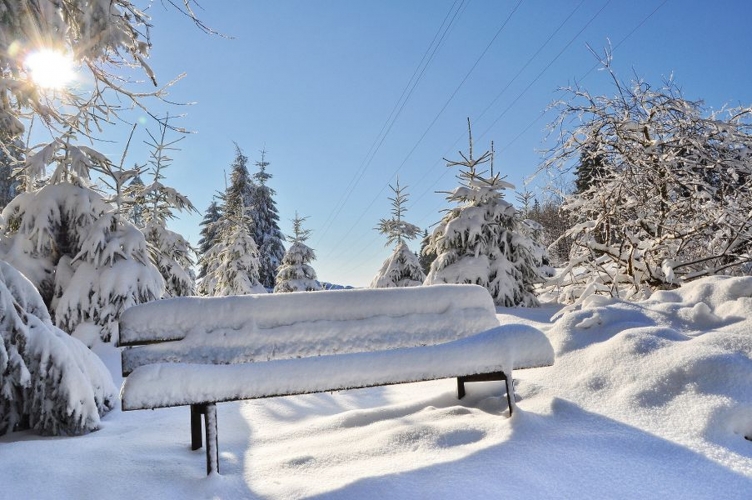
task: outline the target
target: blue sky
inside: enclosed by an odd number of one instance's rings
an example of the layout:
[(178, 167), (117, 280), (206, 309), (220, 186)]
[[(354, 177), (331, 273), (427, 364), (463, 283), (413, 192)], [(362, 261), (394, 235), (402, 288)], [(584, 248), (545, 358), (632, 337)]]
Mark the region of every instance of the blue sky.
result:
[[(752, 103), (752, 64), (749, 23), (752, 7), (744, 1), (507, 0), (459, 0), (358, 2), (341, 0), (277, 1), (224, 0), (204, 3), (198, 13), (207, 24), (230, 37), (210, 36), (198, 30), (184, 17), (156, 2), (149, 11), (153, 18), (151, 65), (163, 84), (185, 71), (186, 76), (169, 91), (171, 100), (196, 104), (169, 108), (160, 103), (148, 103), (155, 113), (186, 114), (177, 124), (195, 132), (181, 142), (166, 182), (184, 192), (203, 213), (215, 193), (224, 189), (236, 141), (253, 163), (265, 147), (283, 233), (289, 233), (295, 211), (309, 217), (306, 223), (318, 258), (313, 264), (321, 280), (358, 286), (367, 285), (391, 250), (374, 228), (380, 218), (390, 216), (389, 187), (397, 175), (409, 194), (407, 220), (429, 230), (449, 205), (440, 192), (456, 187), (455, 171), (448, 170), (442, 157), (454, 159), (467, 148), (466, 117), (472, 118), (476, 152), (486, 150), (493, 139), (497, 153), (495, 168), (521, 191), (541, 160), (546, 125), (555, 115), (544, 112), (549, 103), (562, 96), (556, 90), (576, 81), (596, 94), (613, 91), (586, 45), (601, 50), (610, 43), (614, 48), (614, 67), (622, 79), (629, 80), (635, 73), (655, 86), (672, 74), (689, 99), (704, 99), (709, 107)], [(406, 102), (403, 94), (444, 21), (455, 19)], [(171, 226), (196, 244), (202, 214), (182, 217)], [(108, 132), (116, 142), (97, 148), (119, 160), (129, 129), (122, 126)], [(139, 130), (129, 156), (131, 162), (145, 162), (144, 130)], [(539, 178), (527, 186), (535, 191), (547, 181)], [(392, 111), (402, 108), (394, 121)]]

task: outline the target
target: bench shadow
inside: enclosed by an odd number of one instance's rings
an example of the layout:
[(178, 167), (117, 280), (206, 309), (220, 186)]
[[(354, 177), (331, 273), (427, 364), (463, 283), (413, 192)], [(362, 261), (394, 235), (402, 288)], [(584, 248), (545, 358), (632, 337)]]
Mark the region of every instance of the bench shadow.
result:
[[(625, 424), (585, 410), (565, 400), (553, 399), (551, 415), (541, 415), (520, 411), (509, 423), (512, 432), (507, 440), (457, 460), (379, 476), (361, 478), (338, 489), (311, 497), (325, 499), (380, 498), (537, 498), (622, 499), (626, 498), (747, 499), (752, 488), (752, 479), (727, 468), (685, 447)], [(319, 480), (326, 483), (326, 470), (322, 470)]]

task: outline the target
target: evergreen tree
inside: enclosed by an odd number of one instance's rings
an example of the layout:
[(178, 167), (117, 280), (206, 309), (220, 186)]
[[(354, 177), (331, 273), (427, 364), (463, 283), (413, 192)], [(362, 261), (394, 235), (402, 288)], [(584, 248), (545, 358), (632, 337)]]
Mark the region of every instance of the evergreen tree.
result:
[(449, 210), (432, 234), (427, 249), (438, 254), (425, 281), (427, 285), (442, 283), (466, 283), (479, 284), (487, 289), (498, 306), (534, 306), (538, 304), (533, 289), (535, 283), (540, 281), (540, 276), (531, 251), (531, 242), (520, 230), (514, 207), (503, 199), (503, 190), (515, 187), (502, 180), (498, 174), (486, 177), (476, 169), (490, 160), (490, 152), (483, 153), (478, 159), (473, 157), (472, 136), (468, 119), (469, 141), (470, 146), (468, 157), (461, 153), (462, 161), (447, 161), (448, 166), (457, 166), (461, 168), (459, 175), (460, 186), (448, 194), (447, 199), (460, 205)]
[(302, 228), (302, 224), (306, 219), (296, 213), (293, 221), (293, 236), (288, 239), (291, 243), (283, 258), (277, 274), (274, 293), (281, 293), (305, 291), (317, 291), (321, 289), (321, 285), (317, 280), (315, 270), (309, 265), (315, 258), (315, 252), (303, 242), (309, 238), (311, 231)]
[(381, 219), (376, 228), (380, 233), (387, 235), (387, 245), (396, 244), (393, 253), (383, 264), (380, 270), (371, 282), (371, 288), (380, 288), (418, 286), (422, 284), (425, 277), (417, 257), (408, 247), (404, 240), (415, 239), (420, 232), (420, 227), (402, 220), (406, 209), (404, 205), (408, 199), (405, 189), (399, 185), (399, 179), (397, 179), (396, 186), (390, 186), (394, 193), (394, 198), (389, 198), (392, 202), (392, 217), (388, 219)]
[(77, 435), (96, 430), (99, 426), (101, 416), (113, 408), (117, 399), (117, 390), (107, 369), (98, 357), (82, 343), (54, 326), (42, 298), (31, 282), (6, 262), (0, 261), (0, 435), (13, 431), (31, 429), (41, 434), (52, 435)]
[(150, 147), (149, 172), (152, 177), (152, 182), (145, 186), (138, 175), (130, 185), (130, 190), (134, 200), (133, 207), (130, 211), (140, 223), (139, 227), (144, 234), (149, 245), (150, 259), (159, 270), (165, 282), (164, 297), (189, 296), (195, 294), (194, 251), (186, 239), (179, 234), (167, 228), (168, 220), (174, 219), (174, 210), (196, 212), (195, 208), (189, 199), (174, 189), (163, 184), (165, 170), (171, 165), (172, 161), (168, 154), (176, 149), (175, 144), (184, 138), (184, 136), (172, 141), (167, 141), (166, 136), (168, 129), (169, 117), (159, 122), (160, 135), (156, 137), (147, 130), (150, 140), (146, 144)]
[(430, 235), (427, 230), (424, 230), (423, 236), (421, 242), (421, 246), (420, 251), (418, 257), (421, 268), (425, 276), (429, 273), (431, 265), (436, 258), (436, 255), (434, 251), (430, 249), (429, 245), (430, 241)]
[(35, 185), (34, 179), (43, 176), (48, 164), (55, 165), (54, 173), (41, 189), (20, 193), (3, 211), (4, 225), (2, 229), (6, 244), (3, 258), (29, 278), (38, 289), (57, 326), (79, 337), (96, 328), (104, 341), (111, 341), (121, 312), (132, 305), (161, 298), (164, 288), (164, 281), (156, 267), (151, 263), (144, 235), (121, 215), (116, 208), (91, 187), (89, 169), (95, 169), (104, 174), (114, 171), (104, 156), (84, 146), (75, 146), (69, 141), (52, 143), (27, 159), (25, 173), (27, 186)]
[(259, 260), (258, 249), (248, 230), (250, 218), (242, 207), (232, 207), (232, 212), (225, 212), (222, 218), (223, 222), (215, 244), (204, 255), (207, 266), (205, 276), (199, 285), (199, 294), (211, 296), (244, 295), (260, 293), (266, 293), (266, 289), (259, 283)]
[(198, 242), (199, 266), (199, 270), (198, 279), (203, 279), (206, 275), (207, 263), (204, 256), (208, 254), (211, 248), (215, 246), (217, 242), (218, 224), (222, 216), (220, 205), (217, 202), (217, 197), (215, 196), (208, 208), (201, 223), (200, 238)]
[(272, 176), (266, 170), (270, 163), (266, 161), (266, 150), (261, 153), (261, 161), (256, 163), (258, 170), (253, 177), (256, 183), (254, 193), (253, 202), (255, 221), (253, 237), (259, 247), (260, 261), (260, 267), (259, 271), (261, 282), (267, 289), (274, 289), (277, 270), (283, 258), (285, 251), (282, 241), (283, 236), (279, 226), (279, 215), (274, 199), (275, 191), (266, 184)]
[[(234, 294), (262, 293), (266, 291), (260, 283), (260, 264), (258, 247), (253, 237), (255, 226), (253, 204), (255, 187), (247, 169), (248, 159), (236, 143), (236, 155), (232, 165), (230, 184), (223, 195), (219, 218), (206, 230), (214, 235), (214, 244), (209, 247), (209, 240), (203, 243), (209, 248), (201, 255), (199, 265), (206, 272), (198, 289), (200, 294), (216, 296)], [(231, 259), (238, 259), (234, 263)]]

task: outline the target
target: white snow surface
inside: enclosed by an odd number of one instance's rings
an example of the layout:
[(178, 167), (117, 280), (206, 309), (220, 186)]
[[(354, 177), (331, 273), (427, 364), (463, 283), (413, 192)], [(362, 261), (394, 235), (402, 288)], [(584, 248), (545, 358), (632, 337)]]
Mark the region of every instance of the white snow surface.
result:
[(121, 392), (123, 408), (128, 410), (284, 395), (320, 392), (488, 373), (503, 371), (507, 374), (513, 368), (537, 367), (553, 364), (554, 355), (550, 342), (539, 330), (527, 325), (512, 324), (497, 327), (459, 340), (433, 345), (288, 359), (226, 365), (162, 363), (141, 366), (128, 376)]
[[(468, 396), (457, 401), (454, 381), (447, 380), (218, 404), (220, 475), (205, 476), (205, 451), (191, 451), (188, 408), (125, 412), (115, 409), (104, 417), (99, 431), (77, 438), (41, 438), (25, 431), (0, 437), (0, 478), (3, 497), (44, 499), (135, 498), (287, 499), (292, 498), (425, 499), (485, 498), (672, 499), (748, 499), (752, 490), (752, 440), (752, 396), (752, 278), (713, 277), (689, 284), (676, 291), (655, 293), (650, 300), (632, 303), (598, 297), (590, 298), (578, 310), (550, 320), (562, 307), (496, 309), (500, 324), (527, 324), (545, 331), (557, 353), (553, 367), (516, 371), (517, 411), (509, 419), (501, 382), (467, 384)], [(96, 349), (118, 379), (120, 363), (118, 350), (100, 343)]]

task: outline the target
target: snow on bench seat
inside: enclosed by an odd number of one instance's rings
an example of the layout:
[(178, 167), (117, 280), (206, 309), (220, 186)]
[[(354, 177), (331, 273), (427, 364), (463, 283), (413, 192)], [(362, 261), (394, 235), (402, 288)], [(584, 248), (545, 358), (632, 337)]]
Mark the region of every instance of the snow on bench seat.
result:
[(209, 298), (187, 297), (152, 302), (125, 310), (120, 322), (120, 346), (146, 344), (123, 352), (122, 365), (124, 377), (140, 365), (164, 362), (227, 364), (343, 353), (369, 351), (434, 344), (454, 340), (498, 326), (492, 299), (484, 288), (474, 285), (437, 285), (428, 287), (326, 291), (288, 294), (272, 294)]
[(554, 359), (553, 350), (545, 334), (527, 325), (512, 324), (500, 326), (462, 339), (435, 345), (403, 348), (381, 351), (329, 355), (295, 359), (285, 359), (256, 363), (221, 365), (163, 363), (140, 366), (126, 380), (121, 394), (123, 410), (144, 409), (320, 392), (466, 376), (480, 374), (551, 365)]

